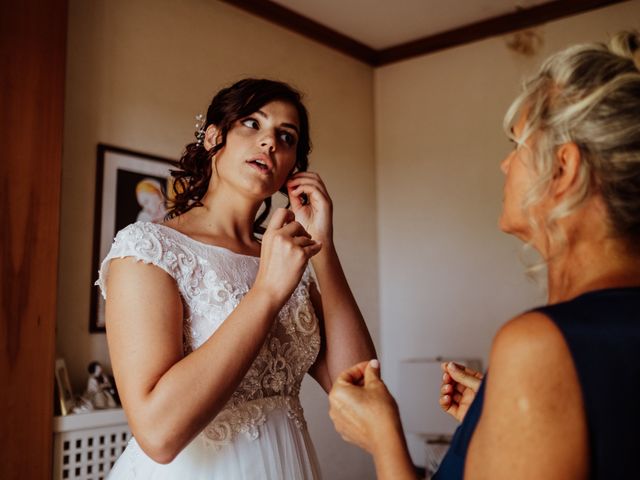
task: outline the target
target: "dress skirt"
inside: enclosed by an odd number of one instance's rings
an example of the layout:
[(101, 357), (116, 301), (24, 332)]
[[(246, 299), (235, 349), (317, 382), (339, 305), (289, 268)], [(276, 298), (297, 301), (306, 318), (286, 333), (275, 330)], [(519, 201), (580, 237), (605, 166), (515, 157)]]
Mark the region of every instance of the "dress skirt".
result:
[(163, 465), (155, 462), (145, 454), (133, 438), (115, 464), (108, 477), (109, 480), (128, 480), (132, 479), (153, 480), (314, 480), (322, 478), (313, 445), (305, 425), (300, 426), (291, 418), (286, 408), (278, 408), (269, 412), (267, 421), (257, 427), (257, 435), (238, 434), (231, 442), (222, 445), (213, 443), (201, 432), (171, 463)]

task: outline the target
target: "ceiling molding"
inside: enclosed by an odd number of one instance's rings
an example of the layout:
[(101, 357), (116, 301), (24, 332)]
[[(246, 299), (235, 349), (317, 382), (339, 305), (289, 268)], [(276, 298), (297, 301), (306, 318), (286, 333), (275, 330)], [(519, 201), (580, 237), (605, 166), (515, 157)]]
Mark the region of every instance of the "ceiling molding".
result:
[(448, 31), (377, 51), (375, 67), (430, 53), (448, 48), (515, 31), (541, 24), (560, 18), (573, 15), (628, 0), (559, 0), (486, 20)]
[(378, 51), (366, 45), (280, 5), (268, 0), (220, 0), (222, 1), (256, 15), (281, 26), (326, 45), (370, 65), (375, 65)]
[(534, 26), (560, 18), (630, 0), (558, 0), (472, 24), (391, 47), (377, 50), (269, 0), (220, 0), (229, 4), (249, 12), (326, 45), (372, 66), (380, 66), (502, 34)]

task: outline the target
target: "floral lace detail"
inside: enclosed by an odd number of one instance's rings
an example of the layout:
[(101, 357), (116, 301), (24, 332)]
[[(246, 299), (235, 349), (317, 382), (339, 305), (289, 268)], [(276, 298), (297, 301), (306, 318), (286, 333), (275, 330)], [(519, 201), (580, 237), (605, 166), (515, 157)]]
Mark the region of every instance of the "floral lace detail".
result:
[(259, 437), (259, 427), (266, 422), (268, 414), (276, 409), (283, 409), (287, 412), (287, 416), (301, 429), (306, 428), (302, 407), (297, 397), (283, 396), (272, 396), (252, 401), (246, 402), (237, 407), (226, 408), (209, 424), (201, 434), (205, 442), (217, 449), (230, 444), (237, 435), (242, 434), (246, 435), (249, 439), (254, 440)]
[[(184, 310), (183, 338), (185, 355), (200, 347), (215, 331), (236, 307), (253, 284), (259, 265), (259, 258), (234, 253), (223, 248), (200, 243), (168, 227), (145, 222), (136, 222), (119, 232), (109, 253), (103, 261), (97, 282), (106, 298), (105, 282), (110, 259), (130, 256), (161, 268), (174, 278), (183, 300)], [(318, 321), (309, 297), (310, 284), (314, 281), (309, 266), (300, 283), (280, 312), (259, 353), (244, 378), (223, 409), (202, 433), (207, 442), (217, 447), (231, 443), (238, 434), (244, 434), (255, 440), (259, 434), (258, 427), (267, 421), (268, 413), (282, 407), (299, 428), (305, 428), (303, 413), (298, 398), (302, 379), (315, 360), (320, 349), (320, 337)]]

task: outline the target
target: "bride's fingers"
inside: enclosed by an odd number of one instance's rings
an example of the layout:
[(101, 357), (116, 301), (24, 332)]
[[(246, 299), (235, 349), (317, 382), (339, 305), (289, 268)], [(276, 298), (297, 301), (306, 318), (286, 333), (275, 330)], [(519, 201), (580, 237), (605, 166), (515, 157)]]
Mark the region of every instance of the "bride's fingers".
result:
[(295, 178), (287, 182), (287, 187), (290, 191), (295, 189), (303, 185), (314, 186), (321, 192), (326, 196), (328, 196), (328, 192), (326, 187), (322, 181), (317, 177), (298, 177), (300, 178)]
[(309, 259), (321, 251), (323, 245), (319, 242), (315, 242), (314, 244), (307, 246), (303, 247), (303, 249), (307, 258), (308, 259)]
[(320, 175), (316, 172), (308, 171), (304, 171), (306, 172), (299, 172), (293, 175), (290, 179), (291, 180), (295, 180), (303, 178), (319, 180), (322, 183), (322, 179)]
[(305, 200), (300, 193), (292, 191), (294, 190), (289, 190), (288, 195), (290, 204), (292, 209), (297, 209), (309, 203), (308, 196)]
[(310, 202), (315, 204), (322, 203), (329, 204), (329, 199), (328, 194), (320, 189), (317, 185), (311, 184), (301, 184), (289, 190), (289, 196), (292, 206), (296, 207), (302, 204), (301, 194), (305, 194), (308, 198)]
[(294, 221), (295, 217), (291, 211), (283, 208), (277, 208), (274, 212), (270, 221), (267, 227), (267, 231), (274, 231), (287, 225), (288, 223)]
[(292, 221), (281, 228), (282, 232), (292, 237), (304, 237), (311, 238), (311, 236), (306, 230), (301, 223), (296, 221)]
[(322, 182), (317, 179), (311, 178), (299, 178), (294, 180), (289, 180), (287, 183), (287, 187), (290, 189), (294, 189), (302, 185), (312, 185), (316, 187), (321, 191), (326, 192), (326, 188)]
[(298, 236), (293, 238), (293, 240), (295, 244), (302, 247), (306, 247), (317, 244), (318, 242), (308, 237), (304, 236)]

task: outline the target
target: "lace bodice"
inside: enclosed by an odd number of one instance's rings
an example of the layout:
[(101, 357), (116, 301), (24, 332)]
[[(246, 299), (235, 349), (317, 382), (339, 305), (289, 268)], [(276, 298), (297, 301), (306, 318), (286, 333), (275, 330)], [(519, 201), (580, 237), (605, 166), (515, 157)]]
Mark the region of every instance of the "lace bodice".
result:
[[(147, 222), (136, 222), (123, 229), (117, 235), (111, 249), (103, 261), (97, 283), (105, 299), (107, 295), (105, 283), (110, 260), (129, 256), (161, 268), (174, 278), (184, 305), (183, 335), (185, 356), (196, 349), (210, 337), (236, 307), (254, 282), (259, 266), (259, 258), (235, 253), (227, 249), (198, 242), (169, 227)], [(275, 408), (285, 408), (289, 417), (301, 428), (305, 423), (298, 397), (303, 376), (314, 362), (320, 349), (320, 338), (318, 321), (309, 297), (309, 288), (314, 279), (308, 266), (300, 283), (280, 312), (258, 355), (239, 386), (224, 408), (202, 434), (207, 441), (219, 446), (231, 442), (236, 435), (242, 433), (254, 439), (258, 437), (258, 426), (265, 422), (269, 411)]]

